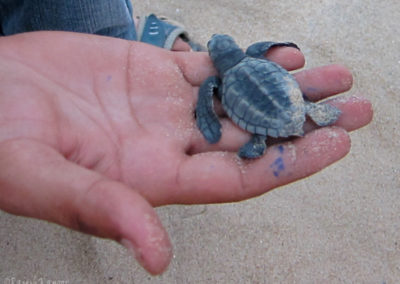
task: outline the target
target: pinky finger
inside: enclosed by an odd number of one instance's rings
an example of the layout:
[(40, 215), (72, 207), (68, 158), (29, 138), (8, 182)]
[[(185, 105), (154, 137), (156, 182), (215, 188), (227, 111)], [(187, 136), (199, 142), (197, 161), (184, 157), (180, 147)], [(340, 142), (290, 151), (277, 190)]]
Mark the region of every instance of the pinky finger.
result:
[(182, 203), (213, 203), (238, 201), (260, 195), (272, 189), (295, 181), (315, 173), (340, 159), (346, 155), (350, 148), (350, 140), (346, 131), (338, 127), (325, 127), (311, 132), (303, 137), (291, 142), (269, 147), (263, 157), (256, 160), (243, 160), (238, 158), (235, 152), (215, 152), (201, 153), (188, 158), (181, 168), (179, 184), (181, 189), (175, 193), (174, 199)]

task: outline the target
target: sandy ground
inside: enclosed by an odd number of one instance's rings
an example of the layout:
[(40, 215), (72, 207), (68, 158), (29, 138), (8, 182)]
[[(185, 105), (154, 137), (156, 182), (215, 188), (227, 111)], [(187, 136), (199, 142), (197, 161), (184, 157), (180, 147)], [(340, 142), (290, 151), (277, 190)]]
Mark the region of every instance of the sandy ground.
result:
[(243, 46), (261, 40), (294, 41), (301, 47), (307, 59), (307, 68), (332, 63), (343, 63), (353, 71), (355, 84), (350, 94), (361, 94), (373, 102), (375, 117), (370, 125), (351, 134), (352, 150), (347, 157), (314, 176), (276, 190), (258, 198), (236, 204), (197, 206), (169, 206), (158, 210), (174, 244), (174, 258), (167, 272), (159, 277), (151, 277), (118, 245), (110, 241), (94, 238), (43, 222), (13, 216), (0, 212), (0, 283), (15, 283), (6, 280), (37, 281), (67, 281), (64, 283), (380, 283), (400, 283), (400, 120), (400, 2), (396, 0), (379, 1), (369, 0), (270, 1), (256, 0), (216, 1), (171, 0), (167, 1), (134, 1), (135, 14), (146, 14), (152, 12), (169, 16), (186, 24), (193, 37), (204, 44), (213, 33), (229, 33)]

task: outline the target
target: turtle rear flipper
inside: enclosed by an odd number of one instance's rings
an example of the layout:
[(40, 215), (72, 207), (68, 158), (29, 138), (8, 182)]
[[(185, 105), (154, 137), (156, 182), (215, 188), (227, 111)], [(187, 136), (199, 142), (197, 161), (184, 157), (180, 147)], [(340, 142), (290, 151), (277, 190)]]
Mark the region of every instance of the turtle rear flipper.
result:
[(341, 111), (337, 108), (331, 105), (327, 104), (318, 104), (310, 102), (305, 101), (306, 111), (306, 112), (317, 125), (322, 126), (327, 126), (333, 124), (338, 119), (341, 114)]
[(266, 142), (265, 144), (266, 136), (255, 134), (254, 134), (251, 139), (251, 140), (241, 147), (238, 153), (238, 155), (242, 158), (257, 158), (264, 154), (266, 147)]

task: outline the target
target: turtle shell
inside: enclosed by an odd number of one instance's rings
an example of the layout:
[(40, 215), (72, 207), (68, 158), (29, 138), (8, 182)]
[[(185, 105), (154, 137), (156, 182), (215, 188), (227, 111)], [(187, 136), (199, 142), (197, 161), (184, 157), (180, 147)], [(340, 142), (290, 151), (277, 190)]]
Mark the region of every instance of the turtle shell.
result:
[(220, 90), (222, 98), (222, 104), (224, 109), (230, 118), (241, 128), (251, 133), (275, 137), (284, 137), (304, 134), (302, 129), (305, 119), (305, 106), (302, 94), (298, 84), (292, 75), (276, 63), (266, 60), (246, 57), (236, 65), (226, 71), (222, 79), (222, 85)]

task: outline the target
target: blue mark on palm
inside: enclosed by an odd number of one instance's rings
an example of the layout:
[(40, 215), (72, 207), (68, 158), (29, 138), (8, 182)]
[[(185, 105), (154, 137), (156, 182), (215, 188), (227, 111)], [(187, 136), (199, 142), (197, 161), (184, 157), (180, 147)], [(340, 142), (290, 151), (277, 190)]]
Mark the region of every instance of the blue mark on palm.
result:
[[(282, 156), (280, 156), (272, 163), (270, 167), (273, 169), (273, 173), (275, 177), (277, 177), (279, 176), (281, 172), (285, 170), (285, 166), (284, 161), (282, 157)], [(281, 144), (279, 147), (278, 145), (278, 150), (280, 154), (281, 155), (284, 153), (284, 148)]]

